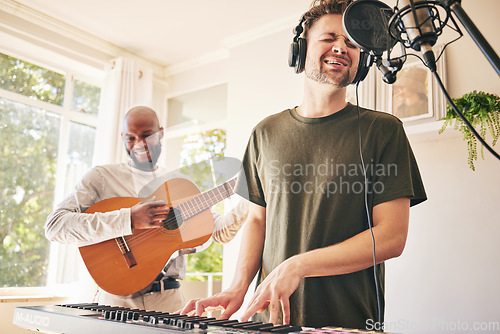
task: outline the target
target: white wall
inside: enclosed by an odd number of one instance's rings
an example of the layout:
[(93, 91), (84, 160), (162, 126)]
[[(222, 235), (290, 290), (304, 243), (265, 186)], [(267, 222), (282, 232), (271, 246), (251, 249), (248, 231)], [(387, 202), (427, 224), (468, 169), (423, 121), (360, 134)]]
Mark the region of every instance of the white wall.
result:
[[(416, 332), (420, 333), (431, 332), (435, 323), (452, 326), (473, 326), (475, 321), (500, 321), (500, 309), (497, 301), (500, 296), (500, 288), (496, 283), (500, 274), (499, 263), (500, 243), (496, 242), (500, 231), (500, 213), (496, 206), (500, 198), (500, 163), (485, 151), (485, 160), (476, 163), (476, 173), (468, 169), (466, 145), (456, 131), (449, 128), (444, 135), (438, 135), (436, 129), (428, 133), (411, 135), (410, 139), (422, 173), (429, 200), (411, 210), (410, 230), (406, 249), (402, 257), (387, 262), (386, 307), (386, 320), (388, 325), (399, 325), (391, 330), (408, 333)], [(228, 104), (228, 155), (241, 158), (252, 127), (266, 116), (299, 104), (302, 97), (302, 76), (297, 76), (287, 65), (287, 54), (292, 35), (288, 30), (231, 48), (227, 62)], [(463, 28), (465, 36), (447, 48), (448, 90), (453, 98), (475, 89), (500, 94), (499, 78)], [(463, 7), (498, 53), (500, 43), (498, 17), (500, 3), (496, 0), (463, 0)], [(224, 251), (224, 286), (228, 286), (234, 270), (240, 235)], [(447, 327), (436, 327), (434, 332), (443, 332)], [(178, 73), (177, 80), (183, 76)], [(196, 79), (190, 83), (196, 85)]]
[(288, 52), (292, 37), (291, 30), (284, 31), (232, 48), (228, 62), (228, 124), (228, 154), (241, 157), (252, 129), (258, 122), (267, 116), (298, 105), (302, 99), (302, 80), (288, 66)]
[[(449, 45), (447, 57), (448, 87), (452, 97), (459, 97), (473, 90), (481, 90), (492, 93), (500, 94), (499, 76), (498, 76), (472, 39), (463, 26), (459, 23), (460, 28), (464, 34), (463, 38)], [(500, 2), (496, 0), (462, 0), (462, 7), (484, 36), (496, 53), (500, 54), (500, 35), (499, 37), (500, 26), (498, 14), (500, 9)]]
[[(485, 149), (485, 160), (478, 160), (475, 173), (467, 166), (467, 148), (457, 130), (447, 129), (444, 135), (433, 133), (409, 137), (419, 164), (429, 200), (411, 210), (411, 221), (406, 249), (402, 257), (387, 262), (386, 300), (386, 330), (399, 332), (414, 333), (470, 332), (488, 332), (484, 330), (471, 330), (475, 325), (488, 326), (490, 322), (496, 322), (494, 332), (500, 332), (500, 310), (498, 303), (500, 288), (498, 284), (500, 248), (498, 237), (500, 230), (500, 212), (498, 208), (500, 197), (500, 163)], [(452, 97), (458, 97), (473, 90), (481, 90), (500, 95), (499, 77), (463, 28), (465, 36), (447, 49), (448, 90)], [(462, 6), (498, 54), (500, 47), (498, 13), (500, 9), (500, 3), (494, 0), (482, 1), (464, 0)], [(499, 151), (498, 144), (494, 150)]]
[(445, 332), (447, 326), (457, 326), (460, 320), (465, 327), (479, 321), (500, 321), (500, 311), (498, 306), (500, 269), (498, 265), (500, 250), (498, 239), (500, 216), (498, 201), (500, 197), (500, 164), (490, 154), (476, 164), (476, 172), (471, 171), (466, 163), (467, 150), (459, 135), (440, 140), (438, 135), (429, 135), (429, 140), (424, 142), (413, 142), (412, 146), (420, 167), (429, 200), (411, 209), (411, 220), (406, 249), (401, 257), (387, 262), (386, 305), (386, 321), (388, 331), (411, 333)]

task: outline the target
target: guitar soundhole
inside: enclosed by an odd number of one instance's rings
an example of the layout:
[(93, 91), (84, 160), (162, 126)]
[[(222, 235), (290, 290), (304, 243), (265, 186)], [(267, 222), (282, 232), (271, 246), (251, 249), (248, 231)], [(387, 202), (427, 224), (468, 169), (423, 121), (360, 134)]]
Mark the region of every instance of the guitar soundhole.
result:
[(182, 224), (182, 219), (181, 212), (176, 208), (171, 208), (166, 220), (164, 222), (163, 227), (168, 230), (174, 230), (179, 228)]

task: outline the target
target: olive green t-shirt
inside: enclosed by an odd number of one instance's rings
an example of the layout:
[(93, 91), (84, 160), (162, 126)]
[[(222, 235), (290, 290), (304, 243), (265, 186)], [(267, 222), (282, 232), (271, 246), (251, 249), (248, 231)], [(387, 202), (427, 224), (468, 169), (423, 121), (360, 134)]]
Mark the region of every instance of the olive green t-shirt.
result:
[[(361, 132), (361, 143), (367, 179), (368, 209), (371, 215), (373, 207), (381, 203), (403, 197), (410, 197), (412, 206), (425, 200), (426, 196), (417, 165), (400, 120), (388, 114), (360, 108), (359, 123), (356, 106), (350, 105), (329, 116), (318, 118), (305, 118), (298, 115), (295, 108), (267, 117), (253, 129), (243, 161), (243, 167), (246, 177), (239, 177), (236, 193), (248, 196), (251, 201), (266, 208), (266, 236), (258, 282), (262, 281), (272, 270), (285, 260), (294, 255), (341, 242), (368, 229), (368, 224), (364, 198), (364, 175), (359, 152), (359, 137)], [(290, 298), (291, 324), (303, 326), (318, 327), (330, 325), (352, 328), (366, 328), (369, 320), (377, 321), (377, 303), (373, 267), (350, 274), (305, 278)], [(382, 264), (376, 267), (383, 311), (384, 268)], [(269, 314), (265, 311), (253, 319), (268, 322)]]

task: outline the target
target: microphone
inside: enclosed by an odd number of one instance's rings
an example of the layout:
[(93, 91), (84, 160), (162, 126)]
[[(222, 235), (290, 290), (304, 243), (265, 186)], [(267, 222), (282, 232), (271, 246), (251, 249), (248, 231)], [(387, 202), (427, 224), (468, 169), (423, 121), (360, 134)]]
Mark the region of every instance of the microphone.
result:
[(399, 58), (395, 58), (397, 59), (391, 59), (383, 60), (383, 65), (388, 67), (397, 68), (401, 69), (403, 64), (403, 61)]
[(384, 82), (388, 84), (392, 84), (396, 81), (397, 77), (396, 75), (399, 70), (401, 70), (402, 66), (403, 66), (403, 62), (401, 59), (389, 60), (383, 60), (379, 58), (375, 61), (377, 67), (381, 72), (383, 77), (382, 78)]
[(422, 53), (425, 64), (432, 72), (436, 72), (436, 62), (434, 53), (432, 49), (436, 42), (438, 37), (441, 33), (449, 17), (447, 13), (444, 23), (441, 21), (439, 11), (435, 4), (441, 6), (438, 2), (434, 1), (418, 0), (399, 0), (402, 6), (400, 10), (398, 9), (390, 20), (389, 25), (389, 30), (392, 36), (406, 47), (411, 48)]
[(392, 49), (397, 41), (389, 32), (389, 27), (388, 23), (394, 13), (388, 5), (378, 0), (358, 0), (351, 3), (346, 9), (343, 15), (343, 26), (347, 36), (355, 45), (374, 57), (377, 68), (382, 72), (384, 82), (392, 84), (396, 81), (396, 73), (401, 69), (403, 62), (399, 59), (392, 59), (382, 60), (383, 53)]

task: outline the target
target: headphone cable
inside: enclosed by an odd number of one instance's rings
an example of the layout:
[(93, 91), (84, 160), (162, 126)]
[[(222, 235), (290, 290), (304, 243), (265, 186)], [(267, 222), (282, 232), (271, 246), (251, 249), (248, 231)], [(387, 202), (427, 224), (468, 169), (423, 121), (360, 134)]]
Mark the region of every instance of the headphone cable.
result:
[(356, 105), (357, 109), (358, 131), (358, 135), (359, 151), (363, 173), (364, 179), (364, 201), (368, 224), (371, 235), (372, 240), (373, 268), (373, 272), (376, 294), (377, 304), (378, 322), (379, 326), (382, 326), (381, 311), (381, 305), (379, 291), (379, 285), (376, 271), (377, 267), (376, 258), (375, 239), (374, 237), (368, 204), (368, 190), (367, 188), (368, 184), (367, 173), (363, 157), (362, 150), (362, 145), (361, 126), (359, 104), (358, 87), (359, 89), (359, 81), (355, 84)]

